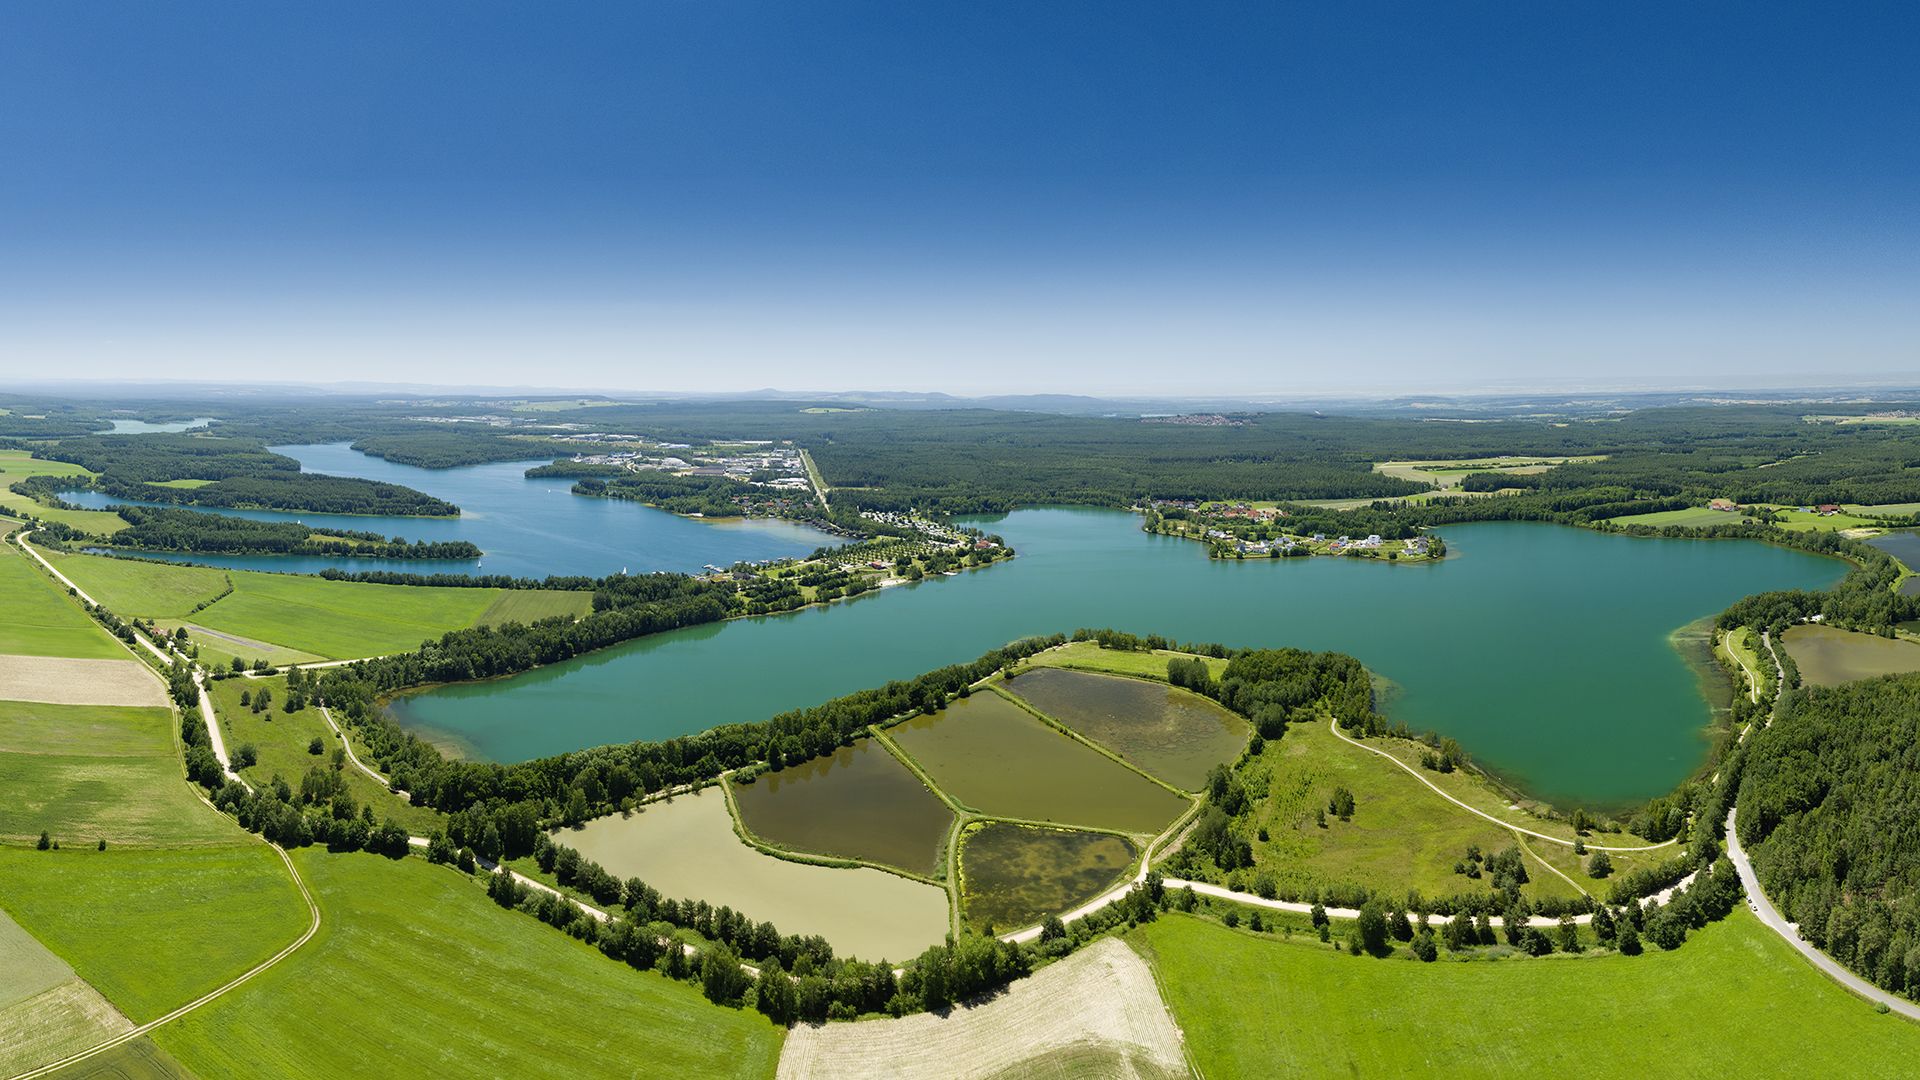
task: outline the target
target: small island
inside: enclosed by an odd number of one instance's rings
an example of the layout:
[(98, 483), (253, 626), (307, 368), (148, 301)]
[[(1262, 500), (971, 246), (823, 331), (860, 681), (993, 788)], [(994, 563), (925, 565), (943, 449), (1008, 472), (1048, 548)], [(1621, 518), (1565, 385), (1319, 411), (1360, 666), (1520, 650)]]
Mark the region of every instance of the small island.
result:
[(1156, 499), (1135, 509), (1145, 515), (1144, 532), (1197, 540), (1208, 545), (1211, 557), (1221, 559), (1277, 558), (1320, 556), (1381, 559), (1392, 562), (1432, 562), (1445, 557), (1445, 539), (1412, 526), (1398, 526), (1391, 537), (1378, 532), (1362, 536), (1347, 534), (1334, 535), (1293, 519), (1293, 511), (1276, 503)]

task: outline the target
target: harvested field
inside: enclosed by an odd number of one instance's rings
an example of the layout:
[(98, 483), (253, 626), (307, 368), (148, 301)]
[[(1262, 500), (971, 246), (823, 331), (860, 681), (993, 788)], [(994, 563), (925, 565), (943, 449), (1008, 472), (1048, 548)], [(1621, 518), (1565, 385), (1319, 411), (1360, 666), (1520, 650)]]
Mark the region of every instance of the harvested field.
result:
[(134, 659), (82, 659), (10, 655), (0, 655), (0, 700), (78, 705), (124, 706), (164, 706), (169, 703), (165, 688), (152, 670)]
[(132, 1025), (76, 974), (71, 968), (0, 910), (0, 1075), (9, 1075), (50, 1062), (91, 1045)]
[(922, 1014), (897, 1019), (796, 1027), (789, 1034), (775, 1075), (782, 1080), (818, 1077), (855, 1078), (968, 1078), (1084, 1076), (1160, 1078), (1189, 1076), (1181, 1037), (1161, 999), (1149, 966), (1123, 942), (1107, 938), (1015, 984), (1002, 995), (940, 1015)]

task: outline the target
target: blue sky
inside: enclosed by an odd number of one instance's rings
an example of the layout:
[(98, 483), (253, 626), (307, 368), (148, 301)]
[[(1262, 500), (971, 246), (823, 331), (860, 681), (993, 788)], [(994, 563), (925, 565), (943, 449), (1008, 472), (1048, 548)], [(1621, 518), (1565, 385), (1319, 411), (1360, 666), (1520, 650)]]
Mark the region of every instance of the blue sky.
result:
[(682, 390), (747, 388), (1249, 393), (1688, 380), (1733, 385), (1912, 379), (1920, 370), (1920, 68), (1910, 61), (1920, 15), (1900, 5), (1428, 3), (1397, 4), (841, 3), (13, 4), (0, 19), (0, 373), (123, 376), (324, 378)]

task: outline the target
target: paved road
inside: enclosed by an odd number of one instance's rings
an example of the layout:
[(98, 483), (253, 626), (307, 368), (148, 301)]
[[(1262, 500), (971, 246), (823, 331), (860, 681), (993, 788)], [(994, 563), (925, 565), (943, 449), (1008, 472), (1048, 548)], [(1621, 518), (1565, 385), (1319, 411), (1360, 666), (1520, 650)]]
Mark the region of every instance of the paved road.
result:
[(1730, 810), (1726, 823), (1728, 856), (1738, 871), (1747, 893), (1748, 906), (1761, 921), (1780, 935), (1814, 966), (1857, 996), (1885, 1005), (1892, 1011), (1920, 1021), (1920, 1004), (1894, 995), (1859, 977), (1800, 937), (1797, 925), (1790, 922), (1772, 905), (1763, 892), (1746, 854), (1740, 845), (1735, 827), (1736, 810)]

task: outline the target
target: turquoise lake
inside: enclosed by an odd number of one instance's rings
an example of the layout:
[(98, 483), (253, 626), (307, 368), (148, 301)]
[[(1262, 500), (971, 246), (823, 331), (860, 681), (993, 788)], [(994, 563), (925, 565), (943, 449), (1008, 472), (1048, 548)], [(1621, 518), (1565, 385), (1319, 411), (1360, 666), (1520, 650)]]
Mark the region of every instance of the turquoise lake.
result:
[(1559, 803), (1614, 808), (1669, 791), (1702, 762), (1711, 710), (1702, 675), (1675, 646), (1674, 632), (1745, 595), (1772, 588), (1826, 588), (1845, 572), (1841, 562), (1752, 542), (1629, 538), (1546, 524), (1486, 523), (1446, 527), (1450, 558), (1436, 565), (1410, 565), (1332, 558), (1242, 562), (1210, 561), (1199, 544), (1144, 534), (1135, 514), (1094, 509), (1032, 509), (974, 523), (1003, 535), (1020, 553), (1009, 563), (819, 608), (668, 633), (508, 679), (438, 688), (393, 703), (401, 722), (478, 757), (512, 761), (612, 742), (665, 738), (773, 714), (975, 656), (1018, 637), (1104, 626), (1235, 646), (1294, 646), (1351, 653), (1398, 686), (1385, 711), (1410, 726), (1452, 734), (1479, 761), (1524, 790)]
[[(783, 520), (688, 519), (635, 503), (573, 495), (567, 479), (528, 480), (523, 474), (530, 465), (547, 463), (552, 458), (438, 470), (396, 464), (355, 451), (345, 443), (271, 447), (274, 451), (299, 460), (305, 471), (358, 477), (408, 486), (455, 504), (463, 510), (458, 518), (442, 519), (195, 508), (258, 520), (297, 521), (317, 527), (376, 532), (413, 540), (474, 542), (485, 553), (479, 561), (408, 561), (309, 556), (238, 556), (150, 554), (143, 556), (241, 569), (312, 573), (329, 568), (420, 573), (496, 574), (542, 578), (553, 574), (601, 576), (621, 572), (698, 571), (707, 563), (720, 565), (799, 555), (844, 541), (819, 530)], [(96, 509), (131, 501), (85, 490), (64, 495), (70, 503)]]

